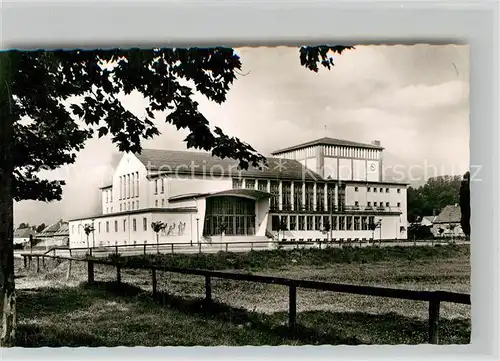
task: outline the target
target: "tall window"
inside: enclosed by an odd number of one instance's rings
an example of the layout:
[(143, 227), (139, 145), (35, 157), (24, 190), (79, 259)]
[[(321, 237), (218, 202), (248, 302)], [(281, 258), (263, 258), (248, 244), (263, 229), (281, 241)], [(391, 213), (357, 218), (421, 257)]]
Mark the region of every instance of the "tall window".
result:
[(123, 232), (127, 231), (126, 230), (126, 219), (124, 219), (123, 222)]
[(162, 178), (161, 181), (161, 193), (164, 193), (164, 178)]
[(136, 232), (137, 228), (136, 221), (135, 217), (132, 221), (133, 221), (133, 225), (132, 225), (133, 227), (132, 228), (133, 232)]
[(102, 232), (101, 231), (101, 222), (99, 222), (98, 225), (98, 233)]
[(290, 226), (289, 224), (290, 231), (294, 231), (296, 230), (296, 226), (297, 218), (296, 216), (292, 216), (288, 217), (290, 218)]
[(139, 172), (136, 172), (136, 196), (139, 197)]
[(298, 216), (298, 228), (301, 232), (302, 231), (305, 229), (305, 217), (303, 216)]
[(354, 219), (354, 230), (360, 230), (360, 218), (359, 216), (355, 216)]
[(345, 230), (345, 216), (339, 216), (339, 225), (338, 229), (341, 230)]
[(123, 193), (122, 192), (122, 176), (119, 176), (119, 198), (121, 201)]
[(322, 217), (320, 216), (315, 216), (315, 230), (319, 230), (318, 231), (322, 229), (321, 221)]
[(337, 204), (338, 208), (339, 211), (343, 211), (345, 207), (345, 194), (346, 186), (345, 184), (341, 184), (338, 189), (338, 200)]
[(316, 190), (316, 210), (319, 211), (325, 211), (325, 205), (324, 198), (325, 192), (324, 187), (325, 189), (325, 184), (323, 183), (317, 183)]
[(110, 202), (113, 202), (113, 192), (112, 187), (109, 192), (110, 192)]
[(132, 199), (135, 195), (135, 186), (134, 188), (135, 180), (135, 173), (134, 173), (132, 174), (131, 175), (131, 197)]
[(307, 216), (306, 223), (306, 229), (309, 230), (313, 230), (313, 216)]
[(158, 179), (156, 179), (155, 182), (155, 194), (158, 194)]
[(305, 206), (307, 211), (313, 211), (314, 209), (314, 184), (312, 183), (306, 183), (306, 193)]
[(335, 201), (334, 203), (335, 191), (335, 184), (331, 183), (328, 183), (327, 186), (327, 203), (329, 211), (334, 209)]
[(109, 233), (109, 221), (106, 221), (106, 232)]
[(294, 203), (294, 210), (299, 211), (303, 209), (303, 205), (302, 196), (303, 192), (302, 191), (302, 183), (300, 182), (295, 182), (294, 185), (293, 197)]
[(118, 232), (118, 221), (115, 220), (114, 224), (115, 232)]
[(291, 182), (286, 181), (282, 181), (282, 209), (285, 210), (291, 210)]
[(368, 224), (371, 225), (375, 224), (375, 218), (374, 216), (370, 216), (368, 219)]
[(279, 190), (279, 182), (277, 181), (271, 181), (270, 184), (271, 201), (271, 205), (270, 206), (271, 210), (278, 210)]
[(246, 179), (245, 182), (245, 188), (250, 189), (255, 189), (255, 180), (253, 179)]
[(327, 216), (323, 216), (322, 229), (324, 229), (326, 225), (331, 225), (331, 223), (329, 219), (331, 217)]
[(232, 183), (233, 181), (233, 189), (238, 189), (242, 188), (242, 181), (241, 179), (233, 178)]
[(108, 203), (108, 192), (106, 191), (104, 191), (105, 195), (105, 203)]
[(337, 218), (339, 217), (335, 216), (332, 216), (331, 227), (332, 230), (337, 230)]
[(279, 216), (277, 215), (273, 215), (271, 219), (272, 225), (272, 229), (273, 231), (277, 231), (278, 230), (279, 222)]
[(146, 231), (147, 231), (147, 218), (143, 218), (143, 230)]
[(267, 187), (268, 181), (266, 180), (258, 180), (257, 184), (258, 188), (258, 190), (262, 191), (267, 192)]
[(348, 216), (346, 217), (347, 223), (347, 230), (352, 230), (353, 228), (353, 222), (352, 224), (353, 219), (352, 218), (354, 217)]
[(361, 217), (361, 224), (362, 230), (368, 230), (367, 217)]
[(155, 200), (155, 207), (158, 207), (158, 200)]
[(130, 198), (131, 191), (130, 190), (131, 184), (130, 179), (130, 175), (131, 174), (127, 175), (127, 198)]

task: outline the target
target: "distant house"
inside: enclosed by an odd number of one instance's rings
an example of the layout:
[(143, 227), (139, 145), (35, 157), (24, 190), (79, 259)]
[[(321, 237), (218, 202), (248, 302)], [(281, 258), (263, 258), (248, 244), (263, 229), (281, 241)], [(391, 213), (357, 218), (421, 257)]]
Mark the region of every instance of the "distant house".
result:
[(461, 219), (461, 212), (460, 208), (458, 204), (446, 206), (435, 219), (433, 224), (432, 229), (433, 234), (437, 237), (464, 237), (465, 235), (461, 227), (460, 221)]
[(68, 223), (61, 220), (58, 220), (57, 222), (48, 226), (40, 232), (35, 235), (37, 242), (37, 247), (48, 249), (55, 246), (64, 246), (68, 245), (69, 239), (69, 232)]
[(420, 224), (421, 226), (432, 227), (434, 223), (437, 218), (437, 216), (425, 216), (421, 218)]
[(19, 228), (14, 231), (14, 244), (19, 245), (17, 244), (24, 245), (25, 245), (29, 243), (30, 239), (30, 235), (34, 236), (35, 232), (31, 227), (28, 227), (24, 228)]

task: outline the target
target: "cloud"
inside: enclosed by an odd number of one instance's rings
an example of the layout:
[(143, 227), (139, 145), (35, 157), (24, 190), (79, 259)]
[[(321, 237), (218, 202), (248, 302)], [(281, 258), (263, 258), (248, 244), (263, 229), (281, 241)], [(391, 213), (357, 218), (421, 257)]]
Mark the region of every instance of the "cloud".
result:
[[(219, 126), (227, 133), (249, 143), (261, 153), (268, 155), (274, 150), (325, 136), (367, 142), (378, 139), (385, 148), (384, 164), (389, 168), (399, 166), (407, 170), (425, 162), (440, 171), (461, 173), (468, 166), (469, 157), (469, 46), (431, 46), (422, 44), (415, 46), (359, 46), (336, 57), (336, 64), (331, 71), (322, 68), (317, 74), (300, 66), (298, 48), (290, 47), (270, 48), (266, 47), (237, 49), (243, 64), (243, 70), (229, 92), (225, 104), (214, 104), (198, 94), (196, 98), (203, 113), (213, 126)], [(62, 201), (48, 204), (36, 202), (20, 202), (15, 205), (16, 222), (50, 222), (59, 217), (70, 218), (100, 211), (98, 187), (109, 181), (116, 159), (117, 149), (108, 138), (90, 140), (84, 150), (80, 152), (74, 165), (64, 167), (52, 173), (50, 177), (63, 177), (67, 182)], [(143, 142), (143, 148), (186, 150), (184, 139), (188, 133), (165, 123), (165, 114), (158, 113), (156, 119), (161, 135), (154, 139)], [(141, 117), (144, 113), (145, 101), (138, 93), (124, 97), (128, 109)], [(425, 182), (425, 172), (421, 171), (419, 177)]]

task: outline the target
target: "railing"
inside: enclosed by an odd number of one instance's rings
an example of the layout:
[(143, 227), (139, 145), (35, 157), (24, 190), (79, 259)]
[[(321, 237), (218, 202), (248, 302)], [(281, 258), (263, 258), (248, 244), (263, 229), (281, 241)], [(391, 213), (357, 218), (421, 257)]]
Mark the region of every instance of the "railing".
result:
[(432, 246), (436, 244), (463, 243), (470, 243), (458, 238), (454, 240), (446, 239), (416, 240), (409, 240), (361, 238), (338, 238), (328, 239), (326, 233), (323, 238), (287, 238), (280, 233), (280, 240), (272, 239), (264, 241), (245, 241), (215, 242), (211, 244), (201, 243), (171, 243), (124, 245), (125, 244), (93, 247), (75, 247), (71, 248), (58, 246), (41, 253), (26, 252), (22, 252), (18, 255), (24, 258), (25, 263), (35, 257), (38, 263), (40, 257), (51, 253), (55, 256), (58, 251), (67, 251), (71, 257), (80, 254), (93, 256), (98, 255), (120, 254), (121, 251), (125, 254), (129, 251), (134, 255), (161, 253), (190, 253), (208, 251), (223, 251), (228, 252), (237, 249), (237, 251), (256, 250), (268, 249), (268, 246), (287, 248), (313, 247), (321, 249), (333, 246), (343, 247), (356, 246), (363, 247), (363, 245), (381, 246), (386, 245), (390, 246), (393, 244), (411, 245), (428, 244)]
[(72, 261), (87, 262), (87, 282), (94, 283), (94, 265), (98, 264), (116, 267), (117, 282), (121, 282), (121, 270), (125, 268), (150, 270), (152, 279), (152, 294), (155, 298), (157, 294), (157, 271), (203, 276), (205, 280), (205, 301), (209, 304), (212, 300), (212, 291), (211, 282), (212, 278), (216, 278), (287, 286), (289, 290), (289, 327), (293, 332), (297, 326), (297, 288), (302, 288), (351, 294), (429, 302), (429, 344), (439, 344), (439, 328), (440, 306), (441, 302), (446, 302), (471, 305), (470, 295), (444, 291), (419, 291), (390, 288), (331, 283), (325, 282), (246, 274), (207, 270), (178, 268), (161, 266), (126, 265), (119, 261), (100, 260), (93, 258), (80, 259), (76, 258), (44, 255), (43, 257), (51, 258), (55, 260), (69, 260), (68, 270), (70, 270)]

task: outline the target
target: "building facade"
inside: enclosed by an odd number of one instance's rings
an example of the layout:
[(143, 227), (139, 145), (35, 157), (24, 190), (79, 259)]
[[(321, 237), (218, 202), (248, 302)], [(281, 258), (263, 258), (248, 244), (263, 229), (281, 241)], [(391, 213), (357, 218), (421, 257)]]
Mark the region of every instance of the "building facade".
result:
[[(209, 153), (144, 149), (140, 154), (125, 153), (122, 157), (114, 173), (111, 183), (102, 188), (102, 213), (92, 217), (70, 220), (69, 225), (71, 247), (106, 246), (121, 244), (133, 245), (152, 243), (217, 242), (224, 237), (224, 241), (235, 240), (264, 240), (277, 237), (279, 225), (286, 225), (286, 230), (278, 232), (280, 239), (292, 240), (357, 239), (407, 239), (406, 183), (384, 182), (382, 174), (382, 148), (379, 143), (363, 144), (327, 138), (273, 152), (262, 169), (252, 167), (240, 171), (237, 160), (214, 158)], [(151, 227), (151, 222), (162, 221), (166, 226), (157, 236)], [(93, 225), (94, 231), (87, 235), (84, 230), (86, 224)], [(376, 231), (370, 230), (369, 224), (378, 224)]]

